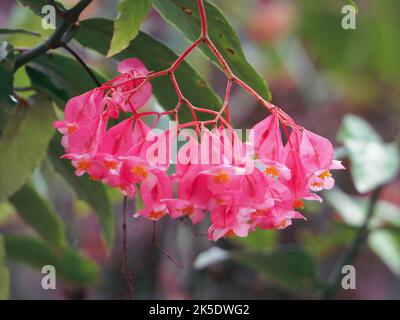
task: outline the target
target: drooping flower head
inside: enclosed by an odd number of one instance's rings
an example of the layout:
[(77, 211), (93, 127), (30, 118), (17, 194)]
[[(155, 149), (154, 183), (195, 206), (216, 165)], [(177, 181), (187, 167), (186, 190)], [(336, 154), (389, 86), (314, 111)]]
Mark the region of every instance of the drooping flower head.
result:
[[(305, 200), (322, 200), (315, 192), (331, 188), (335, 185), (331, 170), (344, 168), (340, 162), (335, 160), (332, 144), (326, 139), (295, 124), (291, 118), (280, 111), (276, 112), (254, 125), (250, 140), (243, 139), (229, 126), (217, 126), (212, 130), (201, 124), (192, 136), (186, 136), (186, 142), (178, 149), (174, 171), (170, 166), (173, 142), (179, 137), (180, 129), (154, 133), (138, 112), (151, 98), (152, 88), (147, 78), (149, 72), (140, 60), (131, 58), (121, 62), (118, 67), (120, 75), (101, 86), (69, 100), (66, 106), (64, 120), (54, 122), (54, 127), (63, 135), (62, 142), (66, 152), (63, 157), (70, 160), (78, 176), (86, 174), (93, 180), (100, 181), (120, 190), (125, 195), (131, 198), (141, 197), (144, 206), (134, 214), (153, 221), (169, 216), (173, 219), (189, 219), (195, 224), (204, 220), (208, 216), (211, 223), (208, 230), (208, 238), (215, 241), (223, 237), (239, 236), (244, 237), (258, 229), (283, 229), (290, 225), (293, 219), (305, 219), (301, 213)], [(119, 120), (121, 113), (124, 119)]]

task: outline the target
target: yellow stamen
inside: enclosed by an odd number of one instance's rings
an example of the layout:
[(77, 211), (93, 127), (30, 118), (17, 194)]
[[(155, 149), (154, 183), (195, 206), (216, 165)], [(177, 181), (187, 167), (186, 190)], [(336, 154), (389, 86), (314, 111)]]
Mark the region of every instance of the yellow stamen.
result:
[(276, 167), (272, 166), (268, 167), (264, 170), (264, 172), (265, 174), (270, 175), (275, 177), (279, 177), (279, 171)]
[(87, 171), (90, 166), (90, 162), (87, 160), (82, 160), (77, 163), (77, 169), (83, 171)]
[(214, 175), (214, 181), (217, 183), (227, 183), (230, 179), (230, 175), (225, 172), (221, 171), (223, 172), (218, 173), (215, 177)]
[(189, 206), (189, 207), (184, 208), (182, 211), (184, 215), (189, 215), (189, 216), (193, 214), (194, 208), (193, 210), (193, 206)]
[(150, 212), (149, 217), (149, 218), (157, 220), (166, 215), (168, 213), (164, 210), (162, 210), (158, 211), (154, 210)]
[(225, 234), (224, 237), (227, 238), (235, 236), (235, 234), (233, 230), (234, 229), (232, 229), (228, 230)]
[(280, 229), (286, 228), (290, 223), (290, 220), (288, 219), (286, 219), (284, 220), (277, 225), (277, 228)]
[(135, 166), (130, 169), (131, 173), (136, 177), (134, 178), (140, 179), (144, 179), (148, 176), (148, 172), (146, 168), (142, 166)]
[(259, 209), (252, 213), (253, 216), (260, 216), (265, 214), (266, 212), (265, 210)]
[(318, 177), (322, 179), (329, 178), (332, 176), (329, 170), (326, 170), (322, 172)]
[(76, 125), (68, 125), (67, 130), (67, 134), (71, 134), (75, 132), (77, 128)]
[(311, 184), (311, 187), (318, 188), (324, 187), (323, 186), (323, 184), (319, 182), (315, 182)]
[(98, 177), (91, 175), (89, 177), (90, 180), (95, 181), (99, 181), (102, 180)]
[(297, 199), (293, 201), (293, 205), (294, 209), (304, 209), (304, 204), (303, 200), (299, 199)]
[(225, 205), (226, 204), (226, 200), (223, 198), (216, 198), (216, 203), (219, 205)]
[(104, 164), (107, 169), (116, 169), (118, 164), (114, 161), (110, 160), (104, 160)]

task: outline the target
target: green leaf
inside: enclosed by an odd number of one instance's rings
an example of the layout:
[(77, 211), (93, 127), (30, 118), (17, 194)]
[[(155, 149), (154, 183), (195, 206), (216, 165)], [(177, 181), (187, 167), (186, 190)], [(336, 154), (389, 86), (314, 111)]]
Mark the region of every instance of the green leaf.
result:
[(355, 237), (357, 232), (357, 228), (344, 224), (334, 223), (329, 229), (317, 234), (313, 231), (305, 231), (302, 236), (302, 240), (303, 246), (313, 257), (318, 258), (324, 258), (332, 255), (336, 250), (349, 244)]
[(357, 192), (366, 193), (381, 185), (383, 185), (391, 181), (397, 175), (399, 168), (399, 152), (395, 144), (389, 144), (373, 142), (362, 142), (352, 140), (345, 142), (345, 145), (349, 151), (351, 162), (351, 172)]
[(0, 28), (0, 35), (3, 34), (23, 34), (35, 36), (40, 37), (40, 33), (37, 32), (24, 29), (14, 29), (4, 28)]
[(375, 230), (371, 232), (368, 238), (368, 243), (372, 251), (382, 259), (382, 260), (395, 275), (400, 276), (400, 233), (386, 230)]
[(72, 248), (66, 248), (62, 250), (55, 250), (42, 240), (28, 236), (17, 236), (5, 235), (4, 240), (7, 257), (36, 268), (40, 269), (45, 265), (51, 265), (55, 267), (56, 271), (56, 275), (61, 277), (67, 280), (81, 284), (92, 283), (96, 281), (98, 273), (98, 268), (95, 263), (82, 255)]
[(267, 231), (263, 230), (259, 230), (256, 232), (252, 232), (246, 237), (233, 237), (229, 240), (240, 245), (247, 249), (261, 250), (270, 249), (274, 247), (278, 243), (277, 233), (273, 230), (269, 230)]
[(28, 183), (23, 186), (20, 190), (13, 194), (9, 200), (16, 209), (20, 217), (40, 235), (45, 240), (51, 245), (56, 248), (62, 248), (68, 243), (65, 234), (65, 230), (63, 222), (49, 202), (40, 196), (32, 186)]
[(348, 114), (344, 116), (340, 129), (338, 133), (337, 140), (343, 143), (348, 140), (353, 140), (369, 142), (369, 141), (376, 142), (382, 142), (382, 139), (369, 123), (360, 117), (352, 114)]
[(11, 45), (6, 42), (0, 42), (0, 103), (0, 141), (4, 131), (9, 117), (11, 112), (14, 108), (16, 104), (15, 98), (13, 98), (13, 73), (15, 58), (13, 48)]
[[(138, 36), (132, 41), (129, 47), (113, 58), (120, 61), (130, 57), (135, 57), (143, 61), (148, 69), (154, 71), (159, 71), (168, 68), (177, 59), (177, 55), (162, 43), (143, 32), (139, 32)], [(185, 61), (184, 61), (177, 70), (175, 75), (184, 95), (195, 105), (212, 110), (219, 110), (221, 103), (220, 99), (201, 76)], [(81, 22), (80, 27), (74, 38), (83, 45), (90, 48), (102, 54), (106, 54), (112, 34), (112, 22), (104, 19), (89, 19)], [(159, 102), (166, 110), (170, 110), (176, 106), (178, 100), (169, 77), (160, 77), (152, 80), (153, 92)], [(183, 121), (193, 121), (189, 112), (181, 116)]]
[[(324, 193), (324, 197), (332, 207), (336, 209), (339, 214), (347, 224), (358, 227), (362, 225), (366, 217), (369, 204), (369, 200), (364, 197), (356, 197), (348, 195), (338, 188), (336, 186), (334, 189)], [(400, 228), (400, 208), (390, 203), (383, 200), (378, 200), (375, 209), (374, 215), (370, 221), (369, 227), (371, 228), (387, 223)]]
[[(56, 61), (51, 60), (42, 63), (41, 60), (35, 62), (39, 65), (32, 67), (27, 66), (26, 70), (34, 88), (39, 91), (47, 95), (56, 102), (59, 106), (63, 107), (68, 99), (85, 91), (92, 89), (95, 85), (90, 77), (81, 69), (77, 72), (73, 72), (74, 69), (81, 68), (75, 61), (60, 55), (54, 55)], [(66, 180), (74, 190), (79, 198), (87, 202), (93, 209), (98, 217), (102, 230), (105, 241), (110, 248), (114, 238), (114, 216), (112, 210), (111, 204), (103, 186), (99, 183), (91, 181), (86, 177), (77, 177), (74, 173), (74, 169), (67, 160), (58, 159), (64, 154), (59, 137), (51, 140), (49, 156), (55, 168)], [(105, 82), (107, 80), (101, 75), (95, 71), (94, 72), (101, 81)]]
[(234, 260), (238, 263), (260, 273), (272, 281), (290, 289), (305, 291), (314, 289), (320, 285), (317, 279), (314, 259), (304, 251), (296, 248), (284, 248), (274, 251), (255, 251), (235, 252), (231, 253)]
[(27, 7), (35, 13), (35, 14), (40, 15), (41, 15), (41, 11), (43, 7), (49, 4), (47, 0), (19, 0), (19, 1), (23, 6)]
[(0, 234), (0, 300), (3, 300), (8, 298), (9, 292), (9, 272), (5, 264), (5, 253), (3, 241), (3, 238)]
[(98, 218), (104, 238), (108, 246), (111, 247), (115, 236), (115, 226), (114, 215), (112, 209), (112, 207), (103, 185), (101, 183), (92, 181), (86, 176), (77, 177), (74, 173), (74, 169), (68, 160), (60, 158), (64, 153), (59, 136), (50, 142), (49, 156), (56, 171), (60, 173), (74, 190), (79, 198), (88, 203), (94, 210)]
[(32, 87), (39, 92), (44, 94), (50, 98), (59, 106), (63, 108), (68, 99), (68, 93), (62, 88), (57, 87), (46, 74), (29, 66), (25, 66), (26, 72), (31, 82)]
[[(42, 89), (47, 84), (52, 83), (52, 87), (44, 89), (45, 93), (53, 93), (52, 89), (57, 88), (58, 91), (56, 91), (51, 95), (52, 99), (54, 97), (56, 102), (61, 99), (55, 97), (59, 91), (66, 92), (61, 96), (70, 98), (81, 94), (96, 87), (96, 85), (91, 77), (86, 72), (80, 64), (75, 60), (63, 55), (53, 53), (39, 57), (29, 64), (34, 69), (40, 73), (36, 72), (35, 77), (31, 78), (32, 84)], [(92, 70), (96, 77), (101, 82), (105, 82), (107, 81), (106, 77), (97, 71), (93, 69)], [(32, 72), (30, 72), (29, 76), (32, 76)], [(44, 74), (46, 78), (42, 78)]]
[(9, 120), (3, 138), (0, 142), (0, 201), (5, 200), (15, 192), (20, 189), (30, 176), (36, 166), (41, 162), (45, 155), (49, 141), (54, 133), (52, 126), (53, 121), (55, 120), (53, 108), (51, 102), (39, 97), (34, 97), (30, 105), (20, 106)]
[(381, 185), (383, 185), (390, 181), (397, 175), (400, 165), (400, 160), (399, 151), (396, 145), (384, 143), (380, 137), (368, 123), (359, 117), (352, 115), (347, 115), (344, 119), (343, 123), (339, 131), (338, 138), (345, 146), (349, 153), (351, 164), (351, 172), (355, 186), (358, 192), (362, 193), (366, 193)]
[(357, 14), (359, 11), (358, 7), (354, 0), (345, 0), (346, 2), (354, 7), (355, 7), (356, 11)]
[[(32, 12), (41, 17), (43, 17), (42, 8), (45, 6), (49, 5), (49, 1), (45, 0), (18, 0), (22, 5), (30, 9)], [(59, 1), (55, 1), (59, 9), (64, 10), (65, 6)], [(56, 24), (60, 23), (61, 19), (56, 18)]]
[(152, 4), (152, 0), (120, 0), (118, 8), (119, 13), (114, 23), (114, 30), (110, 48), (107, 54), (108, 57), (112, 56), (120, 52), (128, 47), (130, 43), (138, 34), (140, 27), (142, 23), (146, 18), (148, 14)]
[(15, 57), (12, 45), (6, 42), (2, 41), (0, 43), (0, 66), (9, 72), (12, 72), (14, 68)]
[[(265, 81), (247, 61), (242, 48), (239, 38), (233, 28), (222, 13), (216, 6), (205, 0), (204, 2), (206, 11), (210, 38), (225, 59), (235, 75), (251, 86), (254, 90), (267, 100), (271, 100), (271, 95)], [(200, 35), (200, 19), (196, 3), (196, 1), (188, 0), (154, 0), (155, 7), (165, 19), (169, 21), (173, 24), (191, 41), (195, 41)], [(218, 62), (210, 50), (205, 45), (201, 45), (200, 48), (204, 54), (215, 62)]]

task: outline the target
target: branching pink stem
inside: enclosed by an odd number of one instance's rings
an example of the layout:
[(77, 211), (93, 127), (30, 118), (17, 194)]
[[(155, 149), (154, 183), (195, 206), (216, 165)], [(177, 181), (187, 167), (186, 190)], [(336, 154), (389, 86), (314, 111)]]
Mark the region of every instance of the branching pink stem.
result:
[[(153, 127), (157, 124), (161, 116), (170, 115), (174, 116), (178, 130), (188, 127), (195, 127), (200, 135), (200, 127), (207, 125), (212, 125), (217, 126), (219, 122), (230, 130), (232, 130), (229, 107), (229, 101), (233, 84), (235, 83), (245, 90), (254, 97), (268, 110), (272, 113), (278, 116), (285, 130), (285, 134), (288, 134), (286, 126), (290, 126), (295, 130), (302, 130), (303, 128), (295, 123), (283, 110), (267, 101), (256, 91), (248, 84), (235, 75), (228, 63), (209, 36), (207, 17), (203, 0), (196, 0), (200, 19), (200, 27), (201, 31), (199, 37), (173, 62), (169, 68), (155, 72), (151, 72), (146, 75), (134, 76), (128, 80), (117, 83), (108, 82), (104, 85), (112, 91), (119, 87), (126, 85), (130, 82), (139, 80), (143, 80), (140, 84), (133, 89), (128, 91), (124, 91), (124, 94), (129, 94), (127, 101), (131, 99), (134, 93), (141, 89), (145, 84), (155, 78), (163, 76), (169, 76), (178, 99), (177, 105), (171, 110), (164, 112), (151, 112), (135, 113), (134, 117), (138, 118), (143, 116), (156, 115), (157, 117)], [(228, 78), (224, 100), (220, 110), (216, 111), (195, 106), (184, 96), (175, 75), (176, 71), (182, 63), (193, 50), (198, 47), (201, 43), (205, 44), (213, 54)], [(178, 113), (183, 104), (188, 107), (192, 115), (194, 121), (186, 123), (179, 123), (179, 118)], [(199, 121), (197, 113), (213, 114), (214, 119), (206, 121)], [(125, 75), (116, 78), (116, 80), (122, 79)]]

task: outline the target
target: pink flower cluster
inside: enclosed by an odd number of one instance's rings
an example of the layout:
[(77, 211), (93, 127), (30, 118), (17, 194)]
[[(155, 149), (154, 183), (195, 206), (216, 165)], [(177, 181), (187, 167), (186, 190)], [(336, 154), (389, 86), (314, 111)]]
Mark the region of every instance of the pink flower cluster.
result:
[[(159, 140), (170, 141), (177, 138), (177, 133), (165, 132), (157, 135), (153, 134), (151, 128), (141, 120), (141, 113), (136, 112), (151, 98), (152, 86), (146, 79), (148, 71), (140, 61), (132, 58), (119, 63), (118, 70), (121, 75), (102, 86), (67, 101), (64, 121), (56, 121), (54, 125), (63, 136), (62, 143), (66, 152), (63, 157), (71, 160), (77, 175), (88, 174), (90, 178), (118, 188), (126, 195), (133, 198), (139, 193), (145, 207), (134, 215), (158, 221), (162, 217), (180, 218), (189, 217), (194, 224), (203, 220), (209, 212), (211, 223), (208, 232), (209, 239), (216, 240), (234, 235), (244, 237), (257, 228), (266, 229), (281, 229), (290, 225), (294, 218), (305, 218), (296, 210), (303, 209), (303, 200), (322, 200), (313, 192), (333, 188), (334, 182), (330, 170), (343, 168), (340, 162), (333, 160), (333, 147), (328, 140), (296, 125), (291, 126), (290, 135), (279, 112), (274, 113), (254, 126), (252, 137), (248, 142), (242, 142), (233, 130), (220, 127), (213, 131), (202, 126), (196, 135), (188, 137), (186, 143), (179, 149), (174, 173), (169, 175), (170, 167), (169, 162), (161, 163), (149, 160), (149, 153), (159, 152)], [(133, 113), (130, 117), (114, 125), (111, 120), (119, 117), (120, 112)], [(286, 143), (283, 142), (281, 126), (286, 134)], [(163, 152), (169, 157), (168, 147)]]

